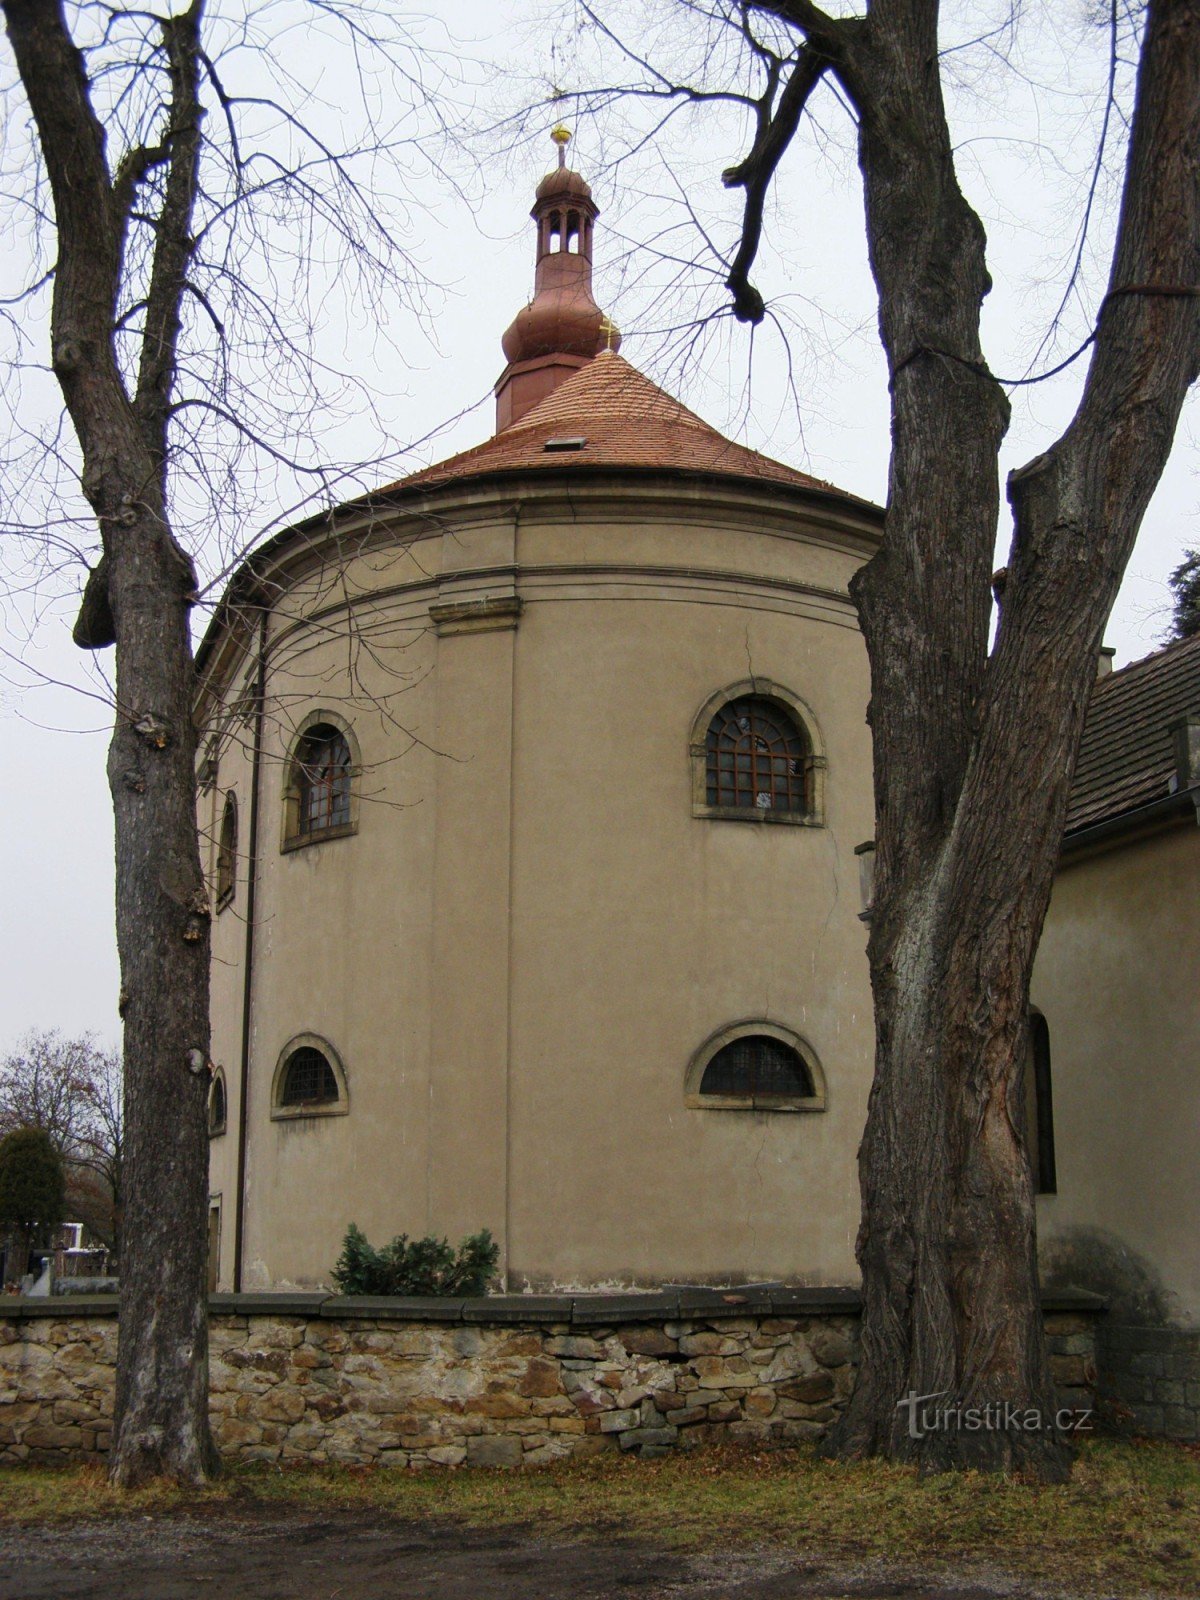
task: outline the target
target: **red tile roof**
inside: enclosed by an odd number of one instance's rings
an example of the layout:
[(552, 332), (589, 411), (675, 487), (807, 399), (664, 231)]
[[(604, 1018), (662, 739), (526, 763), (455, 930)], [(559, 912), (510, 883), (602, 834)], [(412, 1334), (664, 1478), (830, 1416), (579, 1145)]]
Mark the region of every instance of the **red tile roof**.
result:
[[(818, 479), (729, 440), (640, 373), (618, 353), (604, 350), (512, 425), (480, 445), (414, 473), (390, 487), (396, 489), (439, 485), (451, 481), (501, 471), (543, 470), (593, 466), (674, 469), (769, 481), (853, 497)], [(585, 440), (577, 449), (546, 449), (547, 442), (567, 438)]]
[(1200, 639), (1200, 635), (1179, 642), (1097, 680), (1092, 693), (1073, 782), (1066, 826), (1066, 835), (1122, 815), (1138, 807), (1169, 796), (1175, 768), (1169, 725), (1187, 713), (1200, 712)]

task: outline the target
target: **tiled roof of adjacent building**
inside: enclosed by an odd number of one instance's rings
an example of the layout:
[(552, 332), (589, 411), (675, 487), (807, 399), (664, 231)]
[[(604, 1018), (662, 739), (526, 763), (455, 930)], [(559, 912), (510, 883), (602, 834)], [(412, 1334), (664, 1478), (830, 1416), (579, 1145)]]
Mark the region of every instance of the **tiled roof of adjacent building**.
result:
[(1176, 769), (1169, 726), (1186, 713), (1200, 713), (1200, 639), (1199, 635), (1176, 643), (1097, 680), (1090, 703), (1074, 777), (1066, 826), (1067, 836), (1168, 796)]
[(536, 471), (593, 466), (639, 469), (672, 469), (776, 482), (857, 499), (832, 485), (729, 440), (665, 392), (614, 351), (606, 350), (594, 357), (512, 425), (481, 444), (402, 479), (391, 490), (438, 486), (458, 479), (504, 471)]

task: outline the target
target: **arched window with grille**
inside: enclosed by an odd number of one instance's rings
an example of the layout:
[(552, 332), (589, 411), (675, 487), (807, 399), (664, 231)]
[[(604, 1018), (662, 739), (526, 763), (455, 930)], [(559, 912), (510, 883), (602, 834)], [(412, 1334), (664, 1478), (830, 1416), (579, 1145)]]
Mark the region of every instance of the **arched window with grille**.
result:
[(753, 679), (725, 689), (706, 702), (692, 729), (693, 813), (705, 817), (818, 825), (822, 822), (824, 758), (817, 742), (815, 723), (799, 699), (769, 680)]
[(707, 1040), (690, 1062), (685, 1083), (685, 1104), (696, 1109), (823, 1110), (825, 1106), (825, 1081), (814, 1051), (798, 1034), (780, 1024), (749, 1020), (722, 1028)]
[(238, 813), (236, 796), (231, 790), (225, 798), (218, 840), (216, 883), (217, 909), (221, 909), (233, 899), (236, 885), (238, 834)]
[(357, 823), (355, 780), (358, 769), (357, 752), (349, 729), (322, 711), (306, 720), (293, 747), (286, 790), (283, 847), (287, 849), (355, 832)]
[(279, 1059), (272, 1088), (272, 1117), (279, 1118), (335, 1114), (349, 1110), (345, 1075), (340, 1059), (328, 1042), (318, 1036), (306, 1034), (297, 1036), (286, 1046)]

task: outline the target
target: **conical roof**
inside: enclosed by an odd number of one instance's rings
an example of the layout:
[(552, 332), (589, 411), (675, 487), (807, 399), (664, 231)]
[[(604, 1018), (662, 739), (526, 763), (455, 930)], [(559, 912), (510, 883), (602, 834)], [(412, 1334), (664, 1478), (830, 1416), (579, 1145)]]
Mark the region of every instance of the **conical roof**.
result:
[(762, 480), (842, 494), (832, 485), (729, 440), (611, 350), (602, 351), (513, 424), (480, 445), (417, 472), (393, 485), (394, 489), (436, 485), (492, 473), (588, 467), (679, 470)]

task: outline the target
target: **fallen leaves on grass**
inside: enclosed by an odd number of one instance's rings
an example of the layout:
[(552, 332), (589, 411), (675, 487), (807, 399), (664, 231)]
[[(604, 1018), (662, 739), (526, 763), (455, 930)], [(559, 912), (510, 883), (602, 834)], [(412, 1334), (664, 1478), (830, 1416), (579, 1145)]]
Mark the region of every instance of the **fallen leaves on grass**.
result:
[(367, 1511), (414, 1520), (452, 1520), (472, 1527), (535, 1526), (541, 1535), (583, 1539), (618, 1534), (687, 1549), (769, 1544), (815, 1557), (880, 1558), (899, 1564), (988, 1566), (1070, 1589), (1098, 1586), (1194, 1594), (1200, 1582), (1200, 1455), (1165, 1442), (1095, 1441), (1083, 1448), (1068, 1485), (1038, 1486), (971, 1472), (920, 1479), (914, 1470), (877, 1462), (831, 1463), (806, 1452), (764, 1452), (730, 1447), (647, 1462), (612, 1456), (520, 1472), (473, 1469), (419, 1473), (376, 1467), (286, 1465), (235, 1468), (202, 1493), (159, 1486), (127, 1495), (111, 1488), (99, 1467), (0, 1471), (0, 1521), (150, 1515), (173, 1511), (224, 1516), (283, 1514), (288, 1508)]

